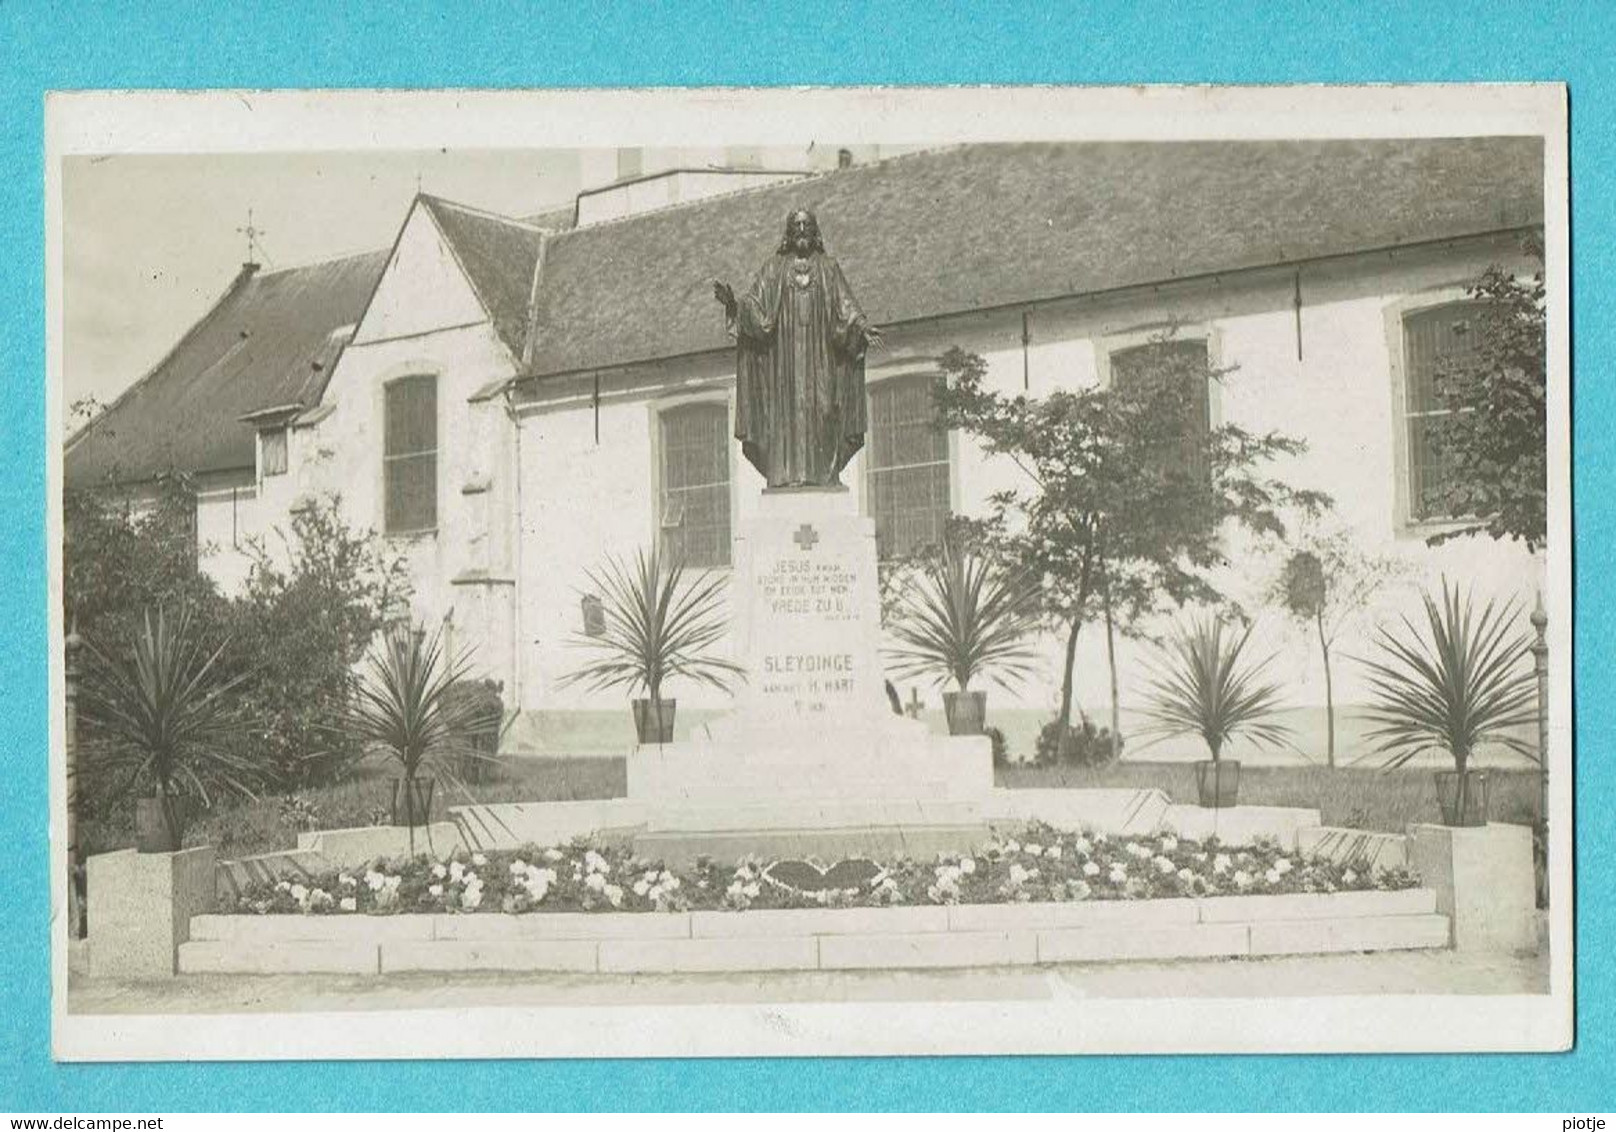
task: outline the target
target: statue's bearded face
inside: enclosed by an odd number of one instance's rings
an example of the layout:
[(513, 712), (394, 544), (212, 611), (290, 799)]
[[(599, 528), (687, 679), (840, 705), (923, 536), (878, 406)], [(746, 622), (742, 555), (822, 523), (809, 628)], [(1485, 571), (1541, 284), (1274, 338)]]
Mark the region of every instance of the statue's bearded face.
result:
[(789, 215), (787, 223), (786, 244), (799, 255), (807, 255), (813, 250), (819, 239), (817, 223), (813, 214), (805, 210), (799, 210)]

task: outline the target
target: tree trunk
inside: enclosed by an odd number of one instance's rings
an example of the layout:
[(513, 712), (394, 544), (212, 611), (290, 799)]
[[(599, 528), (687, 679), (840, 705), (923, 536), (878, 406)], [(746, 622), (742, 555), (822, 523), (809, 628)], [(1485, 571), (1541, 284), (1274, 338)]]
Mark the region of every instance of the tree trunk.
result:
[(1065, 653), (1059, 720), (1061, 728), (1057, 742), (1057, 752), (1064, 749), (1066, 733), (1071, 727), (1071, 710), (1073, 698), (1073, 689), (1075, 654), (1078, 637), (1083, 622), (1080, 617), (1071, 622)]
[(1333, 686), (1329, 643), (1325, 635), (1321, 611), (1318, 615), (1317, 626), (1321, 649), (1326, 687), (1327, 733), (1327, 766), (1331, 769), (1336, 768), (1335, 734), (1333, 696)]

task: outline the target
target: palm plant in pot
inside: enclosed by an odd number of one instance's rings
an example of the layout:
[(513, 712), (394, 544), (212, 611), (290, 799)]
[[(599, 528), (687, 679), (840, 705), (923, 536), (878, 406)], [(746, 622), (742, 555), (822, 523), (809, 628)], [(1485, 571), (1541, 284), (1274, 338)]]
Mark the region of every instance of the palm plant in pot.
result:
[(683, 560), (664, 561), (657, 549), (638, 551), (632, 563), (612, 556), (599, 568), (588, 572), (588, 582), (601, 602), (597, 635), (581, 635), (572, 643), (595, 652), (597, 658), (566, 675), (563, 685), (584, 684), (594, 690), (622, 687), (632, 693), (643, 690), (646, 697), (633, 699), (633, 711), (639, 743), (671, 743), (677, 702), (661, 694), (668, 679), (680, 676), (725, 691), (742, 667), (712, 651), (729, 629), (723, 599), (726, 576), (707, 571), (687, 581)]
[(1453, 826), (1485, 826), (1489, 808), (1487, 772), (1471, 768), (1470, 761), (1480, 745), (1498, 745), (1537, 762), (1538, 754), (1524, 737), (1537, 723), (1536, 679), (1531, 660), (1531, 637), (1520, 625), (1519, 606), (1489, 600), (1478, 612), (1472, 597), (1442, 579), (1441, 601), (1424, 594), (1425, 633), (1408, 617), (1402, 619), (1403, 634), (1381, 627), (1376, 637), (1382, 657), (1363, 660), (1376, 699), (1365, 715), (1374, 726), (1367, 735), (1386, 756), (1385, 769), (1401, 768), (1426, 751), (1445, 751), (1453, 760), (1454, 770), (1437, 772), (1436, 778), (1443, 823)]
[(441, 630), (428, 634), (424, 628), (398, 623), (384, 631), (379, 648), (371, 654), (368, 671), (357, 687), (347, 726), (365, 747), (395, 764), (399, 775), (392, 781), (391, 816), (393, 824), (409, 828), (409, 853), (415, 852), (414, 830), (429, 820), (437, 774), (452, 776), (454, 767), (468, 760), (493, 758), (479, 747), (477, 740), (499, 721), (488, 717), (489, 705), (483, 698), (457, 695), (457, 686), (469, 677), (469, 655), (449, 658), (441, 644)]
[(1185, 735), (1199, 736), (1206, 745), (1211, 758), (1195, 763), (1200, 806), (1214, 808), (1238, 805), (1240, 762), (1222, 756), (1227, 741), (1238, 737), (1261, 747), (1288, 745), (1289, 727), (1275, 718), (1281, 710), (1279, 685), (1262, 681), (1262, 675), (1273, 656), (1253, 662), (1246, 653), (1254, 625), (1237, 630), (1218, 617), (1207, 617), (1178, 629), (1163, 650), (1163, 659), (1149, 686), (1144, 733), (1163, 739)]
[(950, 735), (975, 735), (984, 733), (986, 691), (970, 689), (971, 680), (989, 674), (1003, 688), (1027, 676), (1036, 654), (1029, 640), (1037, 627), (1037, 592), (1019, 576), (998, 568), (984, 556), (963, 551), (945, 539), (940, 558), (925, 568), (917, 583), (900, 596), (889, 630), (897, 644), (889, 650), (897, 677), (932, 677), (940, 684), (952, 679), (957, 689), (942, 693)]
[(190, 798), (212, 806), (212, 787), (253, 797), (261, 778), (254, 766), (235, 752), (236, 742), (247, 727), (235, 694), (249, 673), (227, 674), (221, 661), (226, 645), (207, 650), (188, 606), (171, 613), (160, 608), (147, 610), (130, 643), (122, 649), (86, 640), (89, 655), (83, 699), (85, 769), (110, 782), (109, 796), (119, 796), (144, 785), (151, 795), (135, 798), (137, 851), (144, 853), (174, 852), (182, 846)]

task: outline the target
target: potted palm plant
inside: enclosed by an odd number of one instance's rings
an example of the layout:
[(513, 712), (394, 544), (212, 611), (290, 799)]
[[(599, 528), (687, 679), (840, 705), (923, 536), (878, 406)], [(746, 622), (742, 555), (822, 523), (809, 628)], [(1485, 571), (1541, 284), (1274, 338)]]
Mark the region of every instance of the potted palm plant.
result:
[(901, 595), (889, 631), (898, 643), (888, 651), (894, 662), (894, 673), (901, 677), (932, 677), (940, 684), (952, 679), (957, 689), (942, 693), (950, 735), (981, 735), (984, 729), (986, 692), (969, 688), (972, 679), (989, 674), (1003, 688), (1029, 673), (1035, 654), (1029, 640), (1036, 627), (1036, 590), (1023, 584), (1021, 578), (995, 567), (986, 557), (962, 551), (945, 540), (940, 558), (924, 570), (918, 584)]
[(672, 677), (684, 677), (724, 691), (742, 671), (739, 665), (710, 651), (729, 629), (723, 605), (724, 575), (705, 572), (686, 583), (683, 561), (663, 562), (657, 549), (639, 551), (632, 563), (613, 557), (587, 575), (592, 592), (599, 596), (602, 621), (591, 627), (600, 631), (575, 638), (574, 645), (596, 651), (597, 658), (566, 675), (564, 685), (582, 683), (595, 690), (619, 687), (647, 693), (631, 702), (639, 743), (671, 743), (677, 702), (662, 695), (665, 683)]
[(399, 623), (384, 631), (379, 649), (372, 653), (366, 677), (359, 682), (349, 719), (349, 726), (362, 745), (396, 764), (399, 774), (392, 782), (391, 822), (409, 829), (409, 852), (414, 855), (414, 829), (429, 820), (436, 780), (427, 770), (448, 775), (457, 761), (491, 757), (477, 747), (477, 738), (499, 722), (489, 718), (489, 704), (484, 698), (458, 695), (455, 687), (469, 675), (469, 656), (447, 657), (442, 648), (440, 630), (428, 635), (424, 628)]
[(1230, 739), (1240, 737), (1260, 746), (1287, 745), (1289, 728), (1274, 718), (1281, 709), (1279, 685), (1261, 682), (1262, 673), (1273, 657), (1252, 663), (1246, 653), (1254, 625), (1237, 632), (1220, 618), (1210, 617), (1179, 628), (1163, 651), (1163, 661), (1149, 686), (1145, 733), (1163, 739), (1183, 735), (1198, 735), (1206, 745), (1211, 758), (1195, 763), (1199, 804), (1210, 809), (1238, 805), (1240, 762), (1222, 757), (1222, 749)]
[(1376, 699), (1366, 714), (1375, 727), (1367, 735), (1386, 756), (1385, 769), (1401, 768), (1425, 751), (1445, 751), (1455, 767), (1435, 774), (1443, 823), (1455, 827), (1486, 825), (1489, 809), (1487, 772), (1469, 767), (1478, 746), (1492, 743), (1537, 761), (1537, 754), (1521, 734), (1537, 724), (1536, 678), (1531, 660), (1531, 638), (1519, 625), (1519, 608), (1513, 601), (1503, 605), (1491, 600), (1478, 612), (1470, 594), (1462, 594), (1443, 578), (1440, 602), (1424, 594), (1425, 632), (1403, 617), (1403, 635), (1382, 627), (1376, 635), (1382, 658), (1363, 660)]
[(145, 611), (142, 623), (126, 650), (85, 641), (90, 657), (83, 694), (86, 767), (123, 780), (116, 793), (147, 786), (152, 793), (135, 801), (136, 849), (143, 853), (175, 852), (183, 845), (189, 797), (211, 805), (210, 785), (252, 797), (260, 776), (253, 765), (233, 752), (235, 741), (245, 728), (235, 693), (248, 674), (227, 675), (222, 666), (223, 644), (210, 651), (204, 648), (188, 607), (171, 614), (160, 608)]

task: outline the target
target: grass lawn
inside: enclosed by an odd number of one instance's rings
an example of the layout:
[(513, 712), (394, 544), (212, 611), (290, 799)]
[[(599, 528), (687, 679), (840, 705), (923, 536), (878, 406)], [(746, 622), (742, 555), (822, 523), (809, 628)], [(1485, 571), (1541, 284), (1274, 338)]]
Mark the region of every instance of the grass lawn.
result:
[[(1247, 804), (1319, 808), (1325, 824), (1401, 833), (1409, 822), (1439, 820), (1433, 773), (1425, 769), (1390, 772), (1348, 768), (1246, 766), (1241, 767), (1241, 801)], [(193, 814), (186, 836), (186, 844), (212, 844), (224, 858), (233, 858), (295, 847), (301, 829), (354, 827), (385, 823), (393, 773), (387, 766), (364, 766), (342, 783), (299, 792), (300, 807), (294, 813), (280, 794), (225, 804)], [(622, 758), (509, 758), (485, 772), (485, 782), (462, 785), (439, 781), (433, 797), (432, 819), (446, 818), (448, 807), (473, 802), (578, 800), (618, 797), (626, 794), (626, 770)], [(1099, 770), (1064, 767), (1013, 766), (996, 771), (997, 784), (1010, 788), (1159, 787), (1176, 802), (1195, 802), (1194, 768), (1182, 763), (1125, 761)], [(1535, 815), (1539, 777), (1532, 771), (1491, 771), (1493, 820), (1531, 825)], [(105, 815), (86, 815), (81, 821), (81, 839), (86, 855), (133, 845), (132, 803), (126, 802)]]
[[(1436, 822), (1440, 816), (1433, 771), (1424, 768), (1387, 771), (1357, 768), (1241, 766), (1240, 795), (1241, 804), (1318, 808), (1326, 825), (1402, 833), (1410, 822)], [(998, 784), (1010, 788), (1158, 787), (1177, 803), (1194, 803), (1198, 797), (1192, 764), (1124, 761), (1098, 770), (1070, 767), (1014, 766), (996, 771)], [(1531, 825), (1535, 820), (1540, 779), (1534, 771), (1494, 770), (1489, 771), (1492, 820)]]

